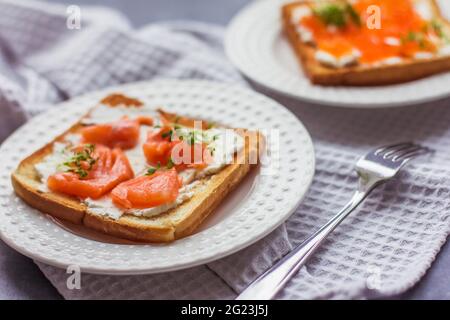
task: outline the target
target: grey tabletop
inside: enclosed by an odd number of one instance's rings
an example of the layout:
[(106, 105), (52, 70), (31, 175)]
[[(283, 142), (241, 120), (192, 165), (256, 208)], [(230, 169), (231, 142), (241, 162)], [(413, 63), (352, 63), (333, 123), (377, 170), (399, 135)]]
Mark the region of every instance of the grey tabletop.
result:
[[(190, 19), (226, 25), (230, 18), (250, 0), (135, 0), (131, 1), (109, 0), (73, 0), (69, 3), (79, 5), (94, 4), (110, 6), (119, 10), (129, 17), (133, 24), (138, 27), (151, 22), (177, 19), (182, 20)], [(17, 253), (0, 241), (0, 299), (62, 299), (59, 294), (31, 260)], [(442, 249), (432, 266), (422, 280), (414, 287), (405, 293), (391, 298), (400, 299), (450, 299), (450, 288), (449, 284), (450, 274), (450, 245), (448, 242)], [(67, 1), (59, 0), (50, 0), (50, 2), (68, 3)]]

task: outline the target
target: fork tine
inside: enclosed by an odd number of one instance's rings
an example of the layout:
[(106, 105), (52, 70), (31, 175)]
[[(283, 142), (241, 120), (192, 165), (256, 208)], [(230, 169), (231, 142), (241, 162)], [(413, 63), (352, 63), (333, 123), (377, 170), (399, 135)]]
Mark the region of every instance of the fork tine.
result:
[(428, 148), (418, 146), (420, 147), (413, 150), (394, 157), (392, 160), (395, 162), (400, 161), (408, 161), (415, 157), (431, 152), (432, 151)]
[(411, 142), (402, 142), (404, 143), (399, 143), (391, 145), (386, 145), (379, 148), (375, 150), (374, 154), (377, 155), (379, 155), (384, 152), (388, 152), (392, 150), (398, 150), (398, 148), (401, 148), (410, 146), (415, 145)]
[(402, 145), (397, 146), (399, 147), (391, 148), (387, 149), (383, 155), (383, 158), (387, 159), (391, 157), (392, 156), (394, 156), (400, 152), (404, 152), (408, 151), (412, 148), (416, 147), (418, 146), (413, 143), (406, 143)]
[(411, 147), (405, 148), (394, 153), (393, 154), (392, 160), (395, 161), (401, 157), (402, 157), (407, 154), (409, 154), (411, 153), (419, 150), (423, 148), (422, 147), (418, 145), (412, 145)]

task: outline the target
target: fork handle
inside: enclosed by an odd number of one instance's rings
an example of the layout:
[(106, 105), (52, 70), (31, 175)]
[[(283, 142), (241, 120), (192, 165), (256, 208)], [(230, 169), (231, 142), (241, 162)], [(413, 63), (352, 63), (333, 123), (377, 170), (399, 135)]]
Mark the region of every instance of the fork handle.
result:
[(372, 189), (372, 188), (356, 191), (352, 198), (340, 212), (331, 219), (315, 233), (275, 264), (275, 265), (260, 276), (245, 289), (236, 299), (239, 300), (269, 300), (274, 298), (275, 296), (284, 286), (299, 270), (333, 230), (365, 199)]

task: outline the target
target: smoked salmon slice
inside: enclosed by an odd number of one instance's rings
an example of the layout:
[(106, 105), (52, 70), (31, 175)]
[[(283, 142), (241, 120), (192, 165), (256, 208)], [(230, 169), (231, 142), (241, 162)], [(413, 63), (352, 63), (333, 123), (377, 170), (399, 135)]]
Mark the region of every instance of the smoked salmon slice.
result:
[(201, 143), (195, 143), (191, 145), (183, 140), (182, 142), (173, 147), (171, 154), (171, 158), (175, 168), (179, 171), (189, 168), (202, 169), (206, 167), (213, 162), (213, 158), (211, 152), (207, 149), (207, 144)]
[(110, 195), (113, 202), (116, 206), (127, 209), (141, 209), (154, 207), (172, 202), (177, 199), (182, 183), (175, 169), (173, 168), (169, 170), (163, 170), (157, 171), (151, 175), (141, 176), (134, 179), (123, 182), (113, 189)]
[[(134, 174), (130, 164), (126, 156), (122, 150), (118, 148), (112, 149), (102, 145), (83, 145), (74, 149), (75, 154), (73, 158), (65, 164), (68, 168), (66, 172), (59, 172), (50, 176), (47, 182), (49, 189), (54, 192), (58, 192), (82, 198), (88, 198), (97, 199), (109, 192), (120, 183), (133, 178)], [(91, 147), (91, 153), (88, 151)]]
[(171, 137), (173, 130), (170, 126), (164, 126), (159, 130), (155, 132), (149, 132), (147, 140), (143, 147), (144, 154), (149, 164), (155, 166), (159, 165), (166, 166), (171, 158), (171, 154), (173, 147), (181, 141), (172, 141)]
[(193, 141), (182, 140), (176, 136), (176, 130), (172, 127), (167, 125), (156, 132), (150, 132), (146, 142), (143, 146), (144, 154), (149, 164), (156, 166), (175, 166), (179, 172), (180, 171), (189, 167), (200, 168), (206, 167), (212, 160), (212, 156), (206, 144)]
[(135, 147), (139, 141), (140, 131), (140, 125), (152, 125), (153, 121), (152, 118), (143, 116), (133, 120), (126, 118), (110, 123), (89, 126), (81, 129), (80, 133), (82, 137), (82, 141), (85, 143), (101, 144), (113, 148), (129, 149)]

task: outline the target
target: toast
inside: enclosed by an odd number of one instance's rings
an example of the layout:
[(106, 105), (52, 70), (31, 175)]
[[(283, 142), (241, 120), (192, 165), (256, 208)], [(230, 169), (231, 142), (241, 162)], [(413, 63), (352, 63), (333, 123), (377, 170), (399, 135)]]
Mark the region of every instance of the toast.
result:
[[(294, 50), (295, 54), (305, 73), (309, 78), (312, 83), (327, 86), (341, 86), (345, 85), (354, 86), (366, 86), (385, 85), (411, 81), (442, 72), (450, 71), (450, 54), (442, 55), (434, 55), (433, 57), (417, 59), (409, 57), (402, 57), (401, 61), (395, 63), (385, 64), (371, 64), (373, 65), (360, 64), (336, 67), (327, 66), (317, 60), (316, 55), (317, 49), (316, 45), (302, 41), (293, 20), (294, 10), (300, 6), (314, 6), (318, 3), (338, 3), (343, 1), (334, 1), (318, 1), (314, 5), (314, 1), (299, 1), (287, 4), (282, 7), (282, 14), (283, 28), (289, 42)], [(432, 11), (433, 19), (442, 24), (442, 28), (447, 35), (450, 35), (450, 22), (443, 17), (435, 0), (410, 0), (414, 2), (422, 1), (427, 3)]]
[[(32, 207), (49, 214), (53, 217), (84, 225), (89, 228), (114, 236), (135, 241), (152, 242), (170, 242), (193, 234), (198, 227), (214, 210), (224, 199), (230, 191), (236, 188), (252, 167), (256, 165), (251, 159), (258, 159), (260, 151), (263, 146), (263, 138), (259, 133), (235, 129), (244, 138), (245, 146), (242, 150), (234, 155), (235, 160), (216, 173), (202, 178), (198, 181), (192, 190), (193, 196), (176, 207), (155, 216), (147, 217), (124, 214), (118, 219), (92, 213), (84, 202), (78, 198), (54, 192), (41, 190), (42, 181), (35, 167), (36, 164), (42, 162), (45, 157), (53, 152), (53, 148), (56, 142), (62, 141), (67, 136), (78, 132), (84, 125), (82, 119), (68, 130), (48, 144), (23, 160), (12, 175), (12, 184), (17, 195)], [(179, 119), (177, 115), (158, 110), (159, 114), (172, 121)], [(194, 120), (182, 117), (185, 125)], [(252, 135), (257, 139), (249, 139)]]

